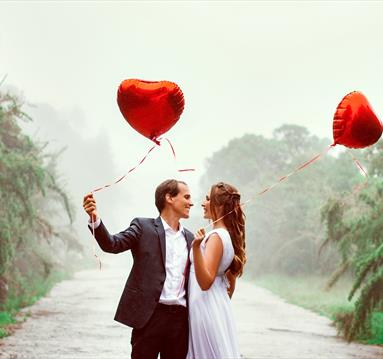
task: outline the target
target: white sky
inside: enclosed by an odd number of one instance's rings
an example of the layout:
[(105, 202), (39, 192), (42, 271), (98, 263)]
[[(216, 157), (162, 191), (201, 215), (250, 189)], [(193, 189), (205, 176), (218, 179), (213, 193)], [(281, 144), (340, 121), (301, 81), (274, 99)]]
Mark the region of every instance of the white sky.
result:
[[(151, 146), (151, 142), (133, 130), (123, 119), (116, 102), (116, 91), (121, 81), (128, 78), (174, 81), (182, 88), (187, 103), (180, 121), (166, 134), (175, 146), (180, 167), (195, 167), (197, 172), (178, 176), (168, 147), (164, 145), (149, 157), (141, 167), (120, 185), (123, 189), (110, 189), (99, 197), (129, 194), (129, 204), (120, 197), (116, 198), (116, 206), (133, 208), (131, 215), (156, 215), (152, 205), (154, 188), (165, 177), (178, 177), (188, 181), (195, 196), (206, 189), (198, 189), (198, 180), (203, 171), (204, 160), (230, 140), (247, 132), (270, 136), (273, 130), (284, 123), (301, 124), (318, 136), (332, 138), (332, 117), (336, 107), (344, 95), (354, 90), (360, 90), (367, 96), (378, 115), (383, 114), (383, 2), (353, 1), (256, 1), (250, 2), (154, 1), (150, 2), (76, 1), (2, 1), (0, 7), (0, 79), (7, 74), (6, 83), (22, 90), (27, 101), (34, 104), (47, 103), (60, 113), (82, 113), (79, 117), (66, 118), (73, 130), (86, 139), (106, 135), (110, 142), (111, 155), (116, 167), (114, 175), (122, 175), (139, 161)], [(100, 162), (100, 172), (93, 175), (85, 192), (104, 183), (106, 177)], [(88, 157), (105, 158), (93, 148)], [(100, 208), (104, 214), (109, 209)]]

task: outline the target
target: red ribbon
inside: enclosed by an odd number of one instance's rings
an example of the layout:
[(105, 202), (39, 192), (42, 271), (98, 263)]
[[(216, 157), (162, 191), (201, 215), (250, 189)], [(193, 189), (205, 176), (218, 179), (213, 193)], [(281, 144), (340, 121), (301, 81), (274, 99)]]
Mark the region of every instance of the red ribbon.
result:
[[(272, 189), (296, 173), (307, 167), (315, 162), (325, 154), (333, 147), (336, 145), (329, 145), (323, 152), (318, 154), (311, 159), (307, 161), (306, 161), (297, 167), (291, 172), (288, 174), (281, 177), (273, 184), (265, 188), (259, 192), (255, 194), (255, 196), (241, 203), (240, 206), (244, 206), (248, 203), (255, 199), (256, 197), (264, 194)], [(206, 226), (203, 228), (205, 229), (222, 219), (233, 212), (235, 210), (232, 210), (216, 220), (210, 223)]]
[[(318, 160), (332, 148), (337, 144), (332, 144), (326, 148), (323, 152), (318, 154), (311, 159), (303, 163), (296, 168), (288, 174), (279, 178), (277, 182), (276, 182), (270, 186), (265, 188), (259, 192), (253, 197), (240, 204), (240, 206), (244, 206), (248, 203), (255, 199), (255, 196), (259, 196), (269, 191), (278, 185), (282, 182), (286, 180), (291, 176), (305, 168), (309, 166)], [(351, 156), (354, 163), (363, 176), (368, 177), (366, 171), (358, 160), (349, 152)], [(210, 223), (203, 228), (205, 229), (222, 219), (233, 212), (233, 210), (214, 221)], [(364, 187), (367, 185), (367, 181), (366, 181), (362, 187)]]
[[(156, 147), (157, 146), (152, 146), (149, 150), (137, 165), (131, 168), (126, 174), (122, 176), (114, 182), (97, 188), (91, 191), (92, 194), (99, 191), (103, 190), (116, 184), (120, 182), (124, 179), (126, 178), (126, 176), (132, 172), (142, 164), (148, 156)], [(165, 138), (164, 138), (168, 143), (170, 146), (175, 161), (177, 160), (175, 151), (173, 146), (169, 139)], [(93, 254), (99, 262), (99, 267), (101, 271), (101, 261), (99, 257), (96, 253), (96, 250), (94, 245), (93, 250)], [(195, 169), (190, 168), (188, 169), (179, 169), (176, 171), (181, 172), (194, 171)], [(94, 220), (93, 221), (93, 217), (91, 222), (92, 226), (92, 233), (94, 237), (95, 235)], [(157, 145), (161, 145), (161, 140), (163, 139), (159, 139), (155, 141)]]

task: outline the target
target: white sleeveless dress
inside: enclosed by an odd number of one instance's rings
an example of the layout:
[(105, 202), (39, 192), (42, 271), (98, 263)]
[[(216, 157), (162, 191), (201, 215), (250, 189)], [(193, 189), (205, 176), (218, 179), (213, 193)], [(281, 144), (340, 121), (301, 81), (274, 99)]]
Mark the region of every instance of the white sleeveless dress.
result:
[(191, 266), (190, 267), (189, 290), (189, 347), (187, 359), (215, 359), (240, 358), (235, 325), (230, 299), (227, 292), (228, 282), (224, 274), (234, 258), (234, 251), (228, 231), (222, 228), (218, 228), (207, 233), (201, 244), (202, 253), (204, 253), (208, 237), (213, 233), (217, 233), (221, 239), (223, 244), (223, 254), (216, 277), (211, 287), (206, 291), (202, 291), (197, 281), (194, 267), (192, 250), (190, 253)]

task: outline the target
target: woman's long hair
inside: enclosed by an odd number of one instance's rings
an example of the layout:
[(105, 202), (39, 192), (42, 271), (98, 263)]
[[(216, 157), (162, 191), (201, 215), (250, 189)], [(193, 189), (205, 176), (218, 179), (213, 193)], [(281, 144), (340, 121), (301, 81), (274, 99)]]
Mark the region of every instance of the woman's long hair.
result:
[(245, 216), (240, 203), (241, 196), (237, 189), (233, 186), (222, 182), (219, 182), (211, 187), (210, 198), (210, 209), (213, 221), (217, 220), (221, 217), (230, 235), (233, 247), (234, 247), (234, 258), (229, 268), (232, 273), (237, 276), (241, 276), (243, 272), (243, 267), (246, 262), (245, 245)]

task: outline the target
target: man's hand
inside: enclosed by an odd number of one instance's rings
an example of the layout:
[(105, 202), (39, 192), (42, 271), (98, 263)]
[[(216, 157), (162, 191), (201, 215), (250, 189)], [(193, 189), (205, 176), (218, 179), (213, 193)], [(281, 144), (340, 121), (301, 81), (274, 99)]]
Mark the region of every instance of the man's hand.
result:
[(92, 193), (88, 193), (90, 194), (85, 195), (83, 201), (83, 207), (85, 211), (89, 216), (91, 221), (94, 222), (95, 222), (98, 217), (97, 211), (96, 202), (94, 198)]

